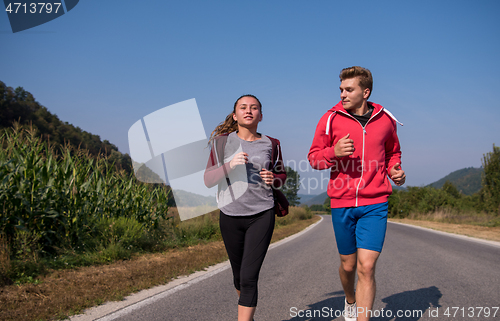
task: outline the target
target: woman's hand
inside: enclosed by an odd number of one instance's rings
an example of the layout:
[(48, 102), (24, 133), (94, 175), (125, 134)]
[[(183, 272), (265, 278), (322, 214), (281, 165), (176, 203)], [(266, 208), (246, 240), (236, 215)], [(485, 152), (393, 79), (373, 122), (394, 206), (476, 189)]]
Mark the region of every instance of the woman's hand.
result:
[(237, 153), (230, 162), (230, 167), (232, 171), (236, 166), (241, 165), (248, 163), (248, 154), (244, 152), (239, 152), (241, 153)]
[(263, 181), (268, 185), (272, 185), (272, 184), (274, 180), (274, 176), (273, 172), (267, 170), (263, 168), (259, 173)]

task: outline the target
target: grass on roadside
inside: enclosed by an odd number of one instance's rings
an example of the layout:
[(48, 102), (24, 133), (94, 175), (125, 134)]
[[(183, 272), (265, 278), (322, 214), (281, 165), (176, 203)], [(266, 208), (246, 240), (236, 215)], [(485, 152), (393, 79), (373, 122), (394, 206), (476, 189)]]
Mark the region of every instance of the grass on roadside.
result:
[(391, 218), (390, 221), (407, 224), (423, 227), (445, 232), (477, 238), (482, 239), (493, 241), (500, 242), (500, 226), (492, 227), (476, 225), (466, 224), (453, 224), (435, 221), (425, 220), (406, 219), (408, 218), (401, 219), (397, 219)]
[(412, 220), (430, 221), (435, 222), (453, 224), (463, 224), (479, 226), (491, 227), (495, 227), (500, 226), (500, 216), (489, 213), (479, 213), (471, 211), (459, 211), (451, 209), (443, 209), (428, 213), (423, 214), (421, 213), (411, 213), (405, 218)]
[[(66, 269), (50, 270), (35, 282), (23, 284), (0, 287), (0, 320), (47, 320), (62, 319), (70, 315), (80, 313), (85, 309), (112, 300), (120, 300), (131, 293), (165, 283), (181, 275), (185, 275), (223, 261), (228, 260), (218, 226), (218, 216), (215, 212), (197, 218), (181, 222), (177, 218), (166, 221), (158, 233), (163, 236), (152, 247), (156, 249), (165, 248), (162, 252), (131, 255), (131, 259), (118, 261), (113, 263)], [(319, 219), (304, 209), (291, 207), (289, 215), (283, 218), (276, 218), (276, 227), (273, 236), (273, 242), (296, 233)]]
[(478, 212), (473, 210), (450, 208), (442, 208), (428, 213), (410, 212), (405, 218), (397, 217), (389, 217), (389, 221), (404, 223), (433, 229), (445, 232), (457, 234), (494, 241), (500, 241), (500, 217), (494, 213)]

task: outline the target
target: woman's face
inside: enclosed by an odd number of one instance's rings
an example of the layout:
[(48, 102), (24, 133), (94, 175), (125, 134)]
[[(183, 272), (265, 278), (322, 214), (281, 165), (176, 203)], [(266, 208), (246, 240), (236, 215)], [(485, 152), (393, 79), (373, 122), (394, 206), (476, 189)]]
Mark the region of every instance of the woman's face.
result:
[(237, 122), (239, 126), (250, 128), (257, 127), (258, 123), (262, 120), (261, 108), (259, 102), (255, 98), (251, 97), (243, 97), (238, 100), (235, 109), (233, 113), (233, 119)]

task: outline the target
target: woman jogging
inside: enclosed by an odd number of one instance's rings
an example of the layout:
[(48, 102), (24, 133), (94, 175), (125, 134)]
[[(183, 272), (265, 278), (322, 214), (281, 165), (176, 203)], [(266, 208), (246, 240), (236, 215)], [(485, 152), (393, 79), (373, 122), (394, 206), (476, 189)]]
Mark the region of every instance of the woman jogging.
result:
[(249, 321), (253, 319), (257, 303), (257, 284), (260, 270), (269, 246), (274, 228), (275, 218), (273, 192), (271, 187), (279, 187), (285, 182), (286, 176), (282, 159), (279, 140), (257, 133), (258, 124), (262, 119), (262, 105), (254, 95), (243, 95), (235, 102), (233, 112), (227, 116), (225, 121), (218, 125), (211, 135), (212, 148), (204, 178), (206, 187), (218, 186), (217, 199), (220, 212), (220, 229), (232, 268), (234, 284), (239, 296), (238, 307), (238, 321)]

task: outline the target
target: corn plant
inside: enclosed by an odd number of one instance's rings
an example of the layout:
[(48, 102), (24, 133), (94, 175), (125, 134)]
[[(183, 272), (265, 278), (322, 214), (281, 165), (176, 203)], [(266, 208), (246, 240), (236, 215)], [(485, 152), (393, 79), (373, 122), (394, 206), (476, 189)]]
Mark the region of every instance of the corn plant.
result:
[(164, 187), (154, 187), (139, 182), (130, 174), (118, 170), (103, 157), (94, 158), (83, 150), (66, 145), (57, 154), (49, 144), (38, 137), (34, 129), (21, 129), (18, 125), (13, 128), (5, 131), (0, 137), (2, 148), (0, 152), (0, 232), (11, 238), (20, 230), (29, 231), (41, 236), (41, 240), (44, 250), (51, 252), (59, 248), (74, 249), (81, 246), (92, 233), (95, 223), (104, 218), (117, 218), (122, 217), (131, 218), (140, 223), (144, 229), (155, 229), (160, 219), (167, 218), (167, 193)]

